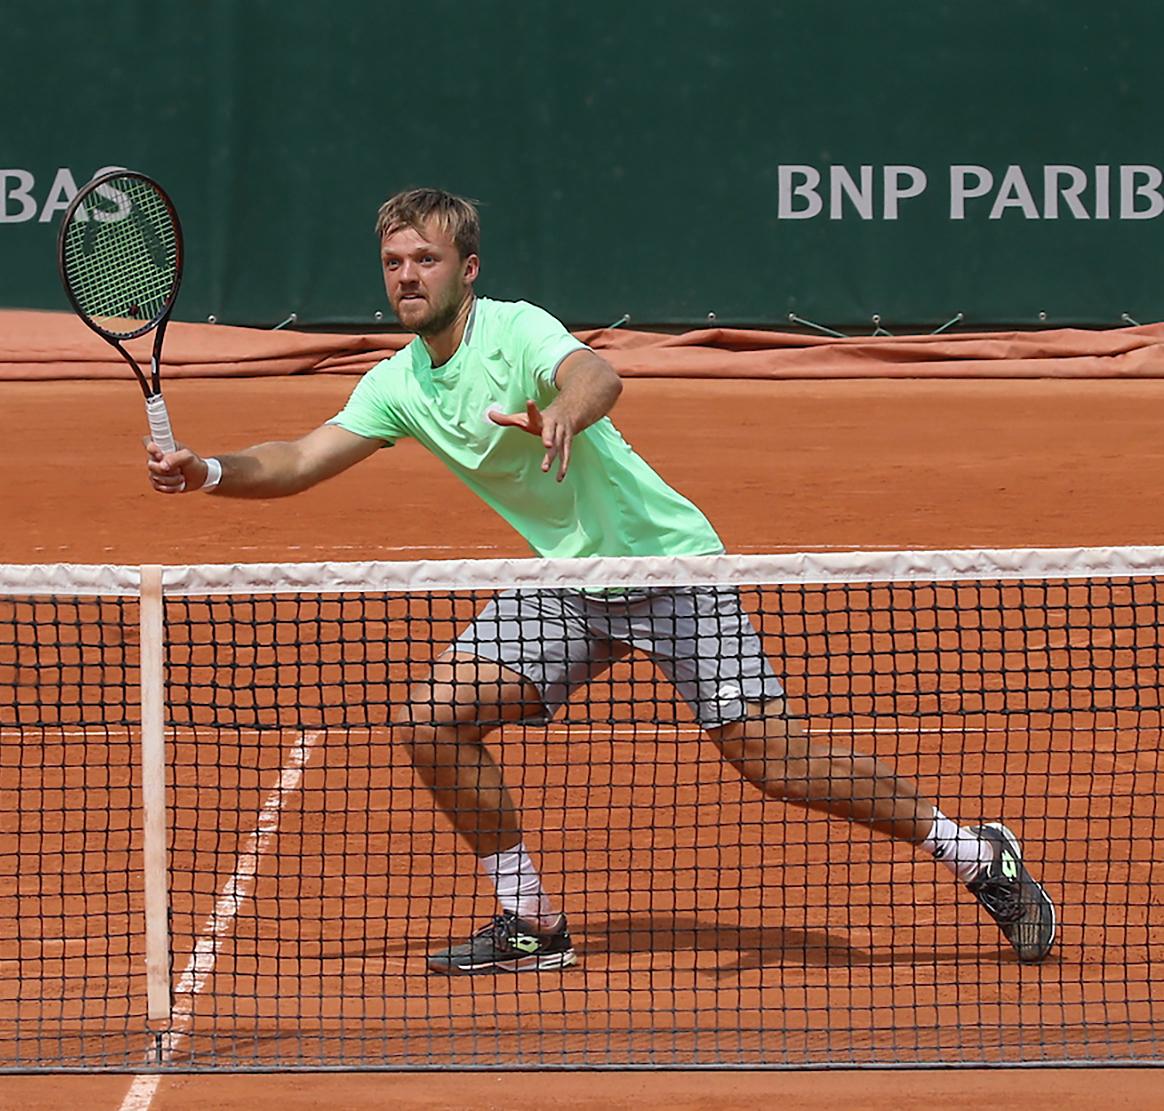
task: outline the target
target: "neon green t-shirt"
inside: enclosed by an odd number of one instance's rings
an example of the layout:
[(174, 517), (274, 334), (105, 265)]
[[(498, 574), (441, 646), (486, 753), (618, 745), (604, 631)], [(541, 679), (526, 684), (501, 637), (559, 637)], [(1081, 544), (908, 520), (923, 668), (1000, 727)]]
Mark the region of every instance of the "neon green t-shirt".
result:
[(476, 298), (460, 347), (446, 364), (434, 368), (426, 346), (419, 338), (393, 357), (377, 364), (362, 377), (342, 411), (329, 422), (359, 435), (391, 442), (410, 436), (424, 445), (525, 538), (536, 553), (548, 557), (585, 557), (603, 555), (695, 555), (722, 552), (721, 541), (700, 509), (665, 483), (625, 441), (608, 417), (600, 420), (574, 437), (569, 469), (563, 482), (556, 482), (557, 462), (547, 474), (540, 470), (545, 451), (540, 439), (519, 429), (499, 427), (489, 419), (488, 412), (524, 413), (528, 399), (544, 409), (557, 397), (555, 374), (564, 357), (585, 347), (550, 314), (532, 304)]

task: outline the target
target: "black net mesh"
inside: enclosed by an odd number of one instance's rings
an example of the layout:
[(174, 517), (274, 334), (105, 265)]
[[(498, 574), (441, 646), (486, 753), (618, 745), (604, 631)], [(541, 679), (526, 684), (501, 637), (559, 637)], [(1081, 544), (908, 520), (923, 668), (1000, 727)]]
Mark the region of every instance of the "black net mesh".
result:
[[(773, 695), (749, 669), (750, 647), (721, 638), (722, 659), (656, 595), (644, 602), (634, 644), (615, 640), (599, 618), (641, 603), (626, 596), (584, 595), (578, 607), (593, 618), (585, 660), (550, 621), (478, 626), (476, 650), (451, 672), (446, 650), (492, 602), (489, 590), (172, 597), (165, 602), (173, 1014), (167, 1039), (154, 1040), (145, 1023), (136, 772), (136, 602), (0, 600), (0, 1068), (93, 1065), (195, 1068), (659, 1066), (1157, 1061), (1162, 1056), (1151, 1002), (1160, 990), (1164, 913), (1150, 883), (1160, 859), (1161, 585), (1153, 578), (1095, 580), (735, 586), (731, 590), (786, 691), (786, 715), (832, 752), (874, 757), (963, 824), (1003, 820), (1022, 841), (1024, 860), (1058, 906), (1056, 947), (1044, 962), (1024, 965), (971, 893), (924, 852), (854, 824), (767, 796), (724, 757), (705, 729), (716, 713), (732, 718), (733, 687)], [(503, 774), (545, 889), (567, 917), (576, 964), (538, 971), (437, 975), (428, 958), (467, 939), (498, 913), (493, 889), (454, 825), (486, 828), (485, 808), (443, 813), (425, 781), (477, 752), (477, 737)], [(532, 678), (555, 712), (498, 723), (497, 662)], [(557, 686), (530, 661), (559, 661)]]

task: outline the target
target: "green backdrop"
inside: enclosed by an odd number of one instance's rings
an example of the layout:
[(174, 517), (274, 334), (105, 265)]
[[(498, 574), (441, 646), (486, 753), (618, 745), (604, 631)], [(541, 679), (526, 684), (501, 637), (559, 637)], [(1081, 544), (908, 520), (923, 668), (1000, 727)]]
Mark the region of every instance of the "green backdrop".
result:
[[(130, 0), (101, 5), (62, 0), (48, 9), (5, 3), (0, 93), (6, 108), (0, 143), (0, 306), (65, 307), (53, 267), (56, 224), (72, 190), (103, 166), (130, 166), (156, 175), (173, 193), (187, 229), (188, 267), (178, 317), (273, 325), (296, 313), (300, 323), (369, 325), (386, 309), (371, 229), (379, 201), (404, 185), (436, 183), (479, 199), (484, 217), (482, 293), (538, 301), (571, 323), (701, 323), (787, 323), (790, 314), (846, 327), (938, 325), (960, 311), (969, 326), (1160, 319), (1155, 266), (1163, 233), (1158, 78), (1164, 7), (1130, 0), (1024, 0), (978, 5), (903, 0), (785, 3), (756, 0), (429, 0), (421, 6), (369, 0), (210, 0), (177, 6)], [(972, 187), (957, 219), (950, 175)], [(885, 182), (908, 194), (925, 174), (925, 187), (892, 205)]]

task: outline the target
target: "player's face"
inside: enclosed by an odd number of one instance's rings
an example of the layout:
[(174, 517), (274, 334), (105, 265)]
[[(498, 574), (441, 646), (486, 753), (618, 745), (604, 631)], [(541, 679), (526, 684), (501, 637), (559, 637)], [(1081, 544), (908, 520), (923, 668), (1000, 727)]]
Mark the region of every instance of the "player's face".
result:
[(384, 237), (381, 243), (381, 259), (389, 302), (402, 327), (423, 336), (438, 335), (453, 322), (478, 272), (478, 258), (475, 254), (462, 259), (455, 245), (435, 221), (430, 221), (422, 231), (409, 227), (398, 228)]

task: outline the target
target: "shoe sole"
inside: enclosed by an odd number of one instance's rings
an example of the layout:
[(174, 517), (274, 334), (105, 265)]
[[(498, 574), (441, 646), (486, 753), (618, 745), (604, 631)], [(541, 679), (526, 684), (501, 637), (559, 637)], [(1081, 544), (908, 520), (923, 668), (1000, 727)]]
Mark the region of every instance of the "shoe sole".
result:
[[(1054, 903), (1039, 883), (1027, 871), (1027, 878), (1037, 889), (1050, 913), (1051, 919), (1051, 933), (1045, 948), (1038, 956), (1025, 957), (1018, 953), (1020, 963), (1038, 963), (1045, 959), (1052, 949), (1057, 932), (1057, 920)], [(1001, 822), (984, 823), (983, 828), (993, 829), (1003, 837), (1012, 852), (1021, 864), (1023, 859), (1021, 845), (1012, 831)]]
[(559, 970), (576, 964), (577, 960), (576, 952), (572, 949), (559, 953), (535, 954), (510, 960), (485, 962), (475, 965), (470, 965), (438, 962), (430, 959), (427, 967), (434, 972), (451, 975), (475, 975), (494, 972), (518, 972)]

